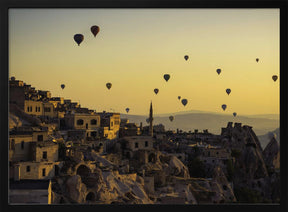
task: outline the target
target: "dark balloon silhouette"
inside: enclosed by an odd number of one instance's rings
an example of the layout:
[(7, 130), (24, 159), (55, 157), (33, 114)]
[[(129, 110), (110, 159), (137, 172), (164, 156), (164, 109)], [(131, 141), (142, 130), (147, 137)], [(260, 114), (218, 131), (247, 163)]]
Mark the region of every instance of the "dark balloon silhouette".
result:
[(165, 74), (164, 77), (164, 78), (166, 81), (166, 82), (170, 79), (170, 75), (169, 74)]
[(78, 44), (78, 47), (83, 40), (84, 40), (84, 36), (81, 34), (75, 34), (74, 37), (75, 42)]
[(159, 90), (160, 89), (155, 88), (154, 91), (156, 95), (158, 94)]
[(101, 29), (97, 26), (95, 25), (90, 28), (90, 29), (92, 33), (94, 36), (95, 38), (96, 36), (100, 30)]
[(110, 90), (110, 89), (112, 86), (112, 84), (110, 83), (106, 83), (106, 87)]
[(181, 98), (181, 96), (178, 96), (178, 100), (182, 99)]
[(226, 89), (226, 93), (229, 95), (231, 93), (231, 89), (227, 88), (229, 89)]
[(233, 116), (236, 117), (237, 113), (235, 112), (234, 111)]
[(174, 116), (169, 116), (169, 120), (172, 122), (174, 120)]
[(274, 82), (277, 81), (278, 77), (277, 75), (273, 75), (272, 78)]
[(228, 105), (224, 104), (221, 106), (224, 111), (226, 110), (227, 106)]
[(127, 113), (128, 113), (130, 109), (128, 108), (125, 109)]
[(149, 117), (148, 119), (147, 117), (146, 122), (149, 123), (150, 121)]
[(185, 55), (184, 58), (186, 61), (190, 58), (189, 57), (188, 55)]
[(259, 62), (259, 58), (256, 58), (256, 62), (258, 63)]
[(65, 87), (65, 85), (63, 84), (61, 84), (61, 88), (64, 89)]
[(221, 69), (217, 69), (216, 71), (218, 74), (218, 76), (221, 72)]
[(182, 99), (181, 101), (184, 106), (186, 106), (188, 102), (188, 100), (186, 99)]

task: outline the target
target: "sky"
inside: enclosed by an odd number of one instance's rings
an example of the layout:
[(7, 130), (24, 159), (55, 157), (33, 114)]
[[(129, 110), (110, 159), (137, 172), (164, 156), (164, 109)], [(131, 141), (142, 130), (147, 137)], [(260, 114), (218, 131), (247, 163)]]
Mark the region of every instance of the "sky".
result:
[[(54, 97), (60, 96), (80, 103), (82, 107), (87, 107), (98, 112), (106, 111), (126, 113), (125, 109), (129, 108), (129, 114), (147, 115), (152, 100), (154, 114), (173, 113), (183, 111), (197, 110), (229, 114), (235, 112), (239, 115), (266, 114), (279, 114), (280, 105), (279, 86), (279, 78), (275, 83), (271, 76), (280, 74), (279, 58), (280, 40), (279, 9), (57, 9), (9, 9), (9, 75), (30, 84), (38, 90), (49, 90)], [(73, 39), (74, 34), (84, 34), (84, 39), (79, 47)], [(95, 38), (89, 28), (94, 25), (99, 26), (100, 30)], [(185, 107), (177, 97), (188, 99), (188, 103)], [(170, 73), (170, 78), (167, 83), (162, 76)], [(105, 87), (107, 82), (113, 83), (110, 91)], [(225, 103), (227, 107), (224, 112), (220, 106)], [(230, 94), (225, 93), (227, 88), (232, 89)], [(159, 89), (158, 95), (153, 92), (155, 88)], [(216, 71), (218, 68), (222, 69), (219, 76)], [(65, 89), (61, 89), (60, 84), (65, 84)], [(183, 59), (185, 55), (189, 56), (188, 60)], [(258, 64), (255, 58), (259, 58)]]

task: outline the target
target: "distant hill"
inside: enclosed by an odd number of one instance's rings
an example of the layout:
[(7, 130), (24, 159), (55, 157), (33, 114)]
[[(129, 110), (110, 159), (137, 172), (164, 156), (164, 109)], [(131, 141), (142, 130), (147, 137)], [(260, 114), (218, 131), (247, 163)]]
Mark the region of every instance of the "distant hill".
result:
[[(166, 114), (154, 115), (154, 124), (163, 124), (166, 130), (175, 130), (178, 128), (184, 131), (194, 131), (195, 128), (201, 131), (207, 128), (209, 132), (216, 134), (221, 134), (221, 127), (226, 127), (228, 122), (239, 122), (243, 125), (248, 125), (253, 127), (254, 132), (258, 135), (263, 135), (278, 128), (279, 128), (279, 116), (278, 120), (276, 115), (269, 115), (242, 116), (238, 116), (234, 117), (231, 115), (225, 115), (223, 114), (198, 111), (191, 111), (189, 112), (184, 112), (176, 113), (172, 114), (174, 116), (174, 120), (172, 123), (168, 118), (171, 114)], [(121, 114), (121, 118), (128, 118), (130, 122), (133, 122), (139, 125), (142, 121), (143, 126), (148, 125), (146, 121), (149, 115), (145, 116), (137, 115)]]
[(264, 150), (267, 145), (270, 141), (269, 134), (271, 132), (276, 134), (276, 139), (279, 143), (280, 145), (280, 129), (278, 128), (273, 131), (267, 132), (267, 133), (263, 135), (257, 136), (261, 144), (262, 149)]

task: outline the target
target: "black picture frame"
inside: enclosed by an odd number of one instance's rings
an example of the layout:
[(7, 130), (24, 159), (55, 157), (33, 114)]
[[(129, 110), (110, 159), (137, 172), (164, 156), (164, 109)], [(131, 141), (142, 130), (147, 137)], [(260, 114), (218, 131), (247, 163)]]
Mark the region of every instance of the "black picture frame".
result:
[[(65, 210), (77, 210), (94, 211), (99, 210), (103, 211), (110, 210), (121, 210), (126, 211), (145, 210), (162, 211), (169, 210), (176, 211), (180, 210), (189, 211), (209, 211), (213, 210), (226, 211), (260, 211), (264, 210), (275, 211), (288, 211), (288, 198), (287, 193), (288, 189), (287, 178), (288, 163), (287, 152), (287, 143), (288, 139), (287, 134), (288, 130), (287, 125), (288, 116), (287, 115), (287, 93), (288, 87), (287, 70), (287, 52), (288, 48), (287, 41), (287, 21), (288, 17), (287, 12), (288, 0), (237, 0), (233, 1), (217, 0), (159, 0), (86, 0), (1, 0), (0, 20), (1, 31), (0, 35), (1, 41), (1, 52), (0, 87), (1, 123), (0, 127), (1, 137), (0, 153), (1, 161), (0, 188), (1, 206), (0, 211), (22, 211), (27, 210), (31, 211), (52, 210), (62, 211)], [(34, 206), (30, 205), (24, 206), (8, 205), (8, 123), (9, 107), (8, 103), (9, 59), (9, 51), (8, 12), (9, 8), (279, 8), (280, 10), (280, 91), (280, 123), (281, 147), (280, 153), (281, 157), (280, 161), (281, 165), (281, 200), (280, 205), (249, 204), (233, 205), (193, 205), (189, 206), (185, 205), (89, 205), (45, 205), (47, 206), (38, 205)]]

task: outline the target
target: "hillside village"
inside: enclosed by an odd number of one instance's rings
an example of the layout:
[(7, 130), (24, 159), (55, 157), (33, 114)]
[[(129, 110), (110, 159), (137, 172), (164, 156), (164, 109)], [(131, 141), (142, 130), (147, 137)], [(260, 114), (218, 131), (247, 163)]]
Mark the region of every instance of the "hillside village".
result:
[(210, 133), (208, 129), (202, 131), (194, 129), (188, 132), (180, 130), (175, 131), (166, 130), (164, 125), (153, 125), (153, 107), (152, 102), (147, 106), (148, 126), (141, 123), (130, 123), (128, 119), (120, 119), (120, 113), (93, 110), (81, 107), (77, 102), (61, 97), (53, 97), (49, 91), (38, 90), (12, 76), (9, 82), (9, 194), (9, 204), (212, 204), (259, 203), (280, 203), (280, 147), (275, 137), (271, 137), (270, 141), (266, 147), (262, 148), (252, 126), (229, 122), (221, 130), (221, 134), (217, 135)]

